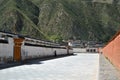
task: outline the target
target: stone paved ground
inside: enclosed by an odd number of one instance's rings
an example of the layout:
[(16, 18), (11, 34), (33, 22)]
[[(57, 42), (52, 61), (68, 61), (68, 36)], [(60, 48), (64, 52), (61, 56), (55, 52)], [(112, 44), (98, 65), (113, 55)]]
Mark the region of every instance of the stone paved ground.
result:
[(120, 80), (120, 71), (117, 70), (106, 58), (102, 55), (100, 55), (100, 61), (99, 59), (100, 63), (100, 67), (99, 76), (99, 80)]
[(98, 80), (99, 66), (99, 55), (97, 54), (76, 54), (78, 55), (71, 56), (55, 59), (44, 61), (40, 61), (34, 62), (24, 65), (13, 67), (5, 69), (0, 70), (0, 80)]

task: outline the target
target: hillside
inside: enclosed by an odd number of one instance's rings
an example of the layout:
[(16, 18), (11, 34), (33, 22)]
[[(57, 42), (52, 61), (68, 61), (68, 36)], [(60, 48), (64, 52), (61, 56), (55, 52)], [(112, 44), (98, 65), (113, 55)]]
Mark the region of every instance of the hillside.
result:
[(70, 39), (74, 39), (91, 40), (103, 41), (104, 42), (108, 41), (113, 35), (117, 31), (120, 29), (120, 11), (120, 4), (119, 0), (113, 0), (115, 1), (109, 0), (104, 0), (100, 2), (99, 0), (88, 0), (90, 1), (84, 0), (1, 0), (0, 3), (0, 30), (9, 32), (18, 33), (25, 35), (43, 39), (45, 37), (50, 40), (58, 41)]
[(43, 39), (44, 37), (44, 36), (40, 30), (37, 26), (39, 19), (38, 21), (39, 13), (40, 12), (38, 7), (34, 4), (31, 2), (27, 0), (2, 0), (0, 3), (0, 28), (1, 31), (10, 32), (20, 34), (27, 36), (36, 37), (40, 37), (40, 35)]

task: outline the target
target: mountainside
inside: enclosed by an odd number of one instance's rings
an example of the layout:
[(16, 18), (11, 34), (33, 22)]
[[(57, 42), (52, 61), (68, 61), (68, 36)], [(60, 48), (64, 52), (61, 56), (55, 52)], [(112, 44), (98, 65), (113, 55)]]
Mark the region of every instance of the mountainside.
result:
[(26, 35), (24, 36), (39, 37), (44, 38), (44, 36), (40, 30), (37, 25), (39, 21), (38, 16), (39, 18), (39, 12), (40, 12), (38, 7), (30, 1), (26, 0), (2, 0), (0, 3), (0, 28), (1, 31), (10, 32), (20, 34)]
[(0, 30), (9, 32), (18, 33), (25, 35), (43, 39), (44, 38), (46, 38), (50, 40), (54, 40), (58, 41), (70, 39), (74, 39), (91, 40), (103, 41), (104, 42), (110, 39), (116, 31), (120, 29), (120, 3), (119, 5), (120, 1), (118, 0), (105, 0), (101, 1), (97, 0), (52, 0), (1, 0), (0, 3)]

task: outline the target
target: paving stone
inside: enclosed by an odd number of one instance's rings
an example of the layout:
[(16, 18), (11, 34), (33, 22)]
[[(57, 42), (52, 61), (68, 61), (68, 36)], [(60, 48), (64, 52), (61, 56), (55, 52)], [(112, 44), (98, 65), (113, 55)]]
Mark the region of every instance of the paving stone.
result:
[(100, 61), (99, 59), (100, 63), (99, 61), (100, 65), (99, 76), (99, 80), (120, 80), (120, 71), (118, 70), (117, 69), (115, 66), (110, 63), (108, 59), (106, 59), (101, 53), (100, 56)]
[(5, 69), (0, 70), (0, 80), (98, 80), (99, 66), (99, 54), (76, 54), (78, 55), (65, 57), (49, 60), (36, 62), (31, 64), (22, 65), (18, 66)]

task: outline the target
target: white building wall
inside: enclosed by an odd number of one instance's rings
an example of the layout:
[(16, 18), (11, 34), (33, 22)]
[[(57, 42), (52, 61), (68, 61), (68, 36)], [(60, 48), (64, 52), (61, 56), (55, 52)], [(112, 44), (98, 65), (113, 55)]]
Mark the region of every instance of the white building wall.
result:
[(73, 54), (73, 50), (71, 49), (69, 49), (69, 54)]
[(67, 49), (55, 48), (52, 50), (56, 51), (56, 54), (59, 55), (63, 55), (67, 54)]
[(7, 62), (9, 60), (7, 59), (12, 60), (13, 58), (13, 52), (14, 48), (13, 50), (14, 45), (13, 40), (12, 38), (8, 38), (8, 43), (0, 43), (0, 56), (1, 60), (0, 61), (4, 62), (3, 59), (6, 59)]
[(23, 61), (25, 58), (33, 58), (42, 57), (53, 56), (54, 54), (53, 48), (40, 47), (30, 46), (22, 46), (21, 51)]
[(86, 48), (73, 48), (73, 52), (76, 53), (85, 53), (86, 52)]
[(55, 52), (56, 50), (56, 55), (63, 55), (67, 54), (67, 49), (53, 48), (42, 47), (30, 46), (22, 46), (21, 49), (22, 60), (26, 59), (25, 58), (29, 59), (30, 58), (45, 57), (50, 56), (55, 56)]

